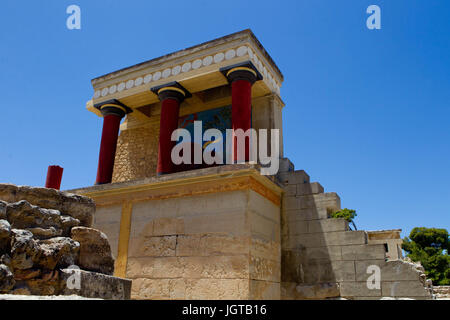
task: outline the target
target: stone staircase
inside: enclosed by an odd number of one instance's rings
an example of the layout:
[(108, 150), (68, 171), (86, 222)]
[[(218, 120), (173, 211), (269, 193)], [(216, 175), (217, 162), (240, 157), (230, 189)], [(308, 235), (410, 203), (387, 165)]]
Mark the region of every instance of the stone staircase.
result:
[[(387, 261), (384, 244), (368, 244), (366, 231), (351, 231), (346, 220), (330, 218), (331, 213), (341, 209), (340, 198), (335, 192), (324, 193), (324, 188), (317, 182), (311, 182), (308, 174), (302, 170), (295, 171), (292, 162), (283, 158), (277, 178), (284, 187), (281, 220), (282, 262), (281, 283), (281, 299), (380, 299), (388, 297), (395, 299), (432, 299), (431, 281), (427, 281), (423, 270), (415, 265), (402, 260)], [(376, 278), (376, 272), (381, 276)]]

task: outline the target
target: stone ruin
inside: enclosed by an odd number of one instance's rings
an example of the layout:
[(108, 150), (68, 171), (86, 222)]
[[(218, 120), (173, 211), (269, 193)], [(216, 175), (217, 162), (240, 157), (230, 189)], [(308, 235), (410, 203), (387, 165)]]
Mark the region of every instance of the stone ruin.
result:
[(131, 281), (113, 276), (114, 270), (114, 262), (107, 236), (99, 230), (91, 228), (96, 207), (94, 201), (86, 197), (58, 191), (54, 189), (36, 188), (6, 184), (0, 184), (0, 294), (48, 296), (73, 295), (90, 298), (113, 299), (130, 299)]

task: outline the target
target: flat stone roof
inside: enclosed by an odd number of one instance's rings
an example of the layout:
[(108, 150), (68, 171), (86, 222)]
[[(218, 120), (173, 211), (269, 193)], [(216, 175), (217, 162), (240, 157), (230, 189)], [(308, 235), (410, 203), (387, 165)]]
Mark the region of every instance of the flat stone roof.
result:
[(144, 62), (120, 69), (92, 79), (93, 84), (99, 80), (102, 80), (109, 77), (117, 75), (123, 72), (138, 68), (139, 67), (146, 67), (157, 64), (168, 59), (190, 54), (190, 53), (212, 46), (238, 38), (245, 37), (249, 37), (256, 43), (263, 54), (278, 74), (282, 81), (285, 79), (283, 75), (274, 61), (251, 30), (252, 29), (246, 29), (241, 31), (212, 40), (196, 45), (174, 52), (165, 55), (160, 57), (151, 59)]

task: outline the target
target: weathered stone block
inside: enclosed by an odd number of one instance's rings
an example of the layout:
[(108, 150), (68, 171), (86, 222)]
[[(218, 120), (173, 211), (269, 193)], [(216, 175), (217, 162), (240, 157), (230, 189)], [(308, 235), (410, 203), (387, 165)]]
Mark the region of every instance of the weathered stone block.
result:
[(182, 300), (186, 299), (186, 279), (170, 279), (169, 282), (169, 290), (170, 300)]
[(280, 230), (279, 223), (272, 220), (270, 220), (265, 217), (260, 215), (254, 211), (250, 211), (248, 214), (249, 225), (252, 236), (261, 239), (268, 241), (275, 241), (280, 242)]
[(282, 199), (282, 206), (283, 210), (295, 210), (300, 209), (300, 204), (299, 200), (297, 196), (284, 196)]
[(357, 281), (364, 281), (371, 275), (367, 273), (368, 267), (372, 265), (379, 266), (381, 273), (381, 281), (416, 281), (421, 282), (421, 276), (422, 272), (416, 269), (414, 265), (405, 262), (401, 260), (392, 261), (376, 260), (368, 260), (364, 261), (356, 261), (356, 267)]
[(192, 235), (182, 235), (178, 236), (176, 246), (176, 256), (182, 257), (183, 256), (203, 256), (205, 251), (204, 245), (204, 241), (202, 241), (202, 234), (194, 234)]
[(250, 288), (249, 299), (254, 300), (280, 300), (280, 282), (274, 282), (254, 280), (250, 280)]
[[(130, 299), (132, 281), (127, 279), (120, 278), (98, 273), (81, 270), (67, 269), (63, 269), (60, 273), (60, 280), (62, 291), (60, 294), (67, 295), (71, 295), (75, 294), (79, 296), (90, 298), (98, 298), (112, 300), (125, 300)], [(79, 277), (79, 288), (66, 285), (69, 283), (75, 284), (74, 277)]]
[(293, 184), (308, 183), (310, 182), (310, 178), (308, 174), (303, 170), (297, 170), (299, 171), (286, 172), (282, 172), (277, 175), (278, 178), (281, 183), (286, 184)]
[(290, 237), (290, 244), (289, 244), (291, 248), (302, 246), (307, 248), (318, 247), (333, 246), (342, 245), (365, 244), (367, 240), (366, 239), (366, 235), (364, 231), (344, 231), (342, 232), (314, 233), (306, 234), (302, 234), (295, 236)]
[(383, 281), (381, 284), (382, 291), (382, 295), (388, 297), (401, 297), (422, 298), (426, 298), (431, 299), (431, 295), (429, 291), (422, 285), (420, 281), (399, 281), (387, 282)]
[(36, 188), (25, 186), (17, 186), (9, 184), (0, 184), (0, 200), (1, 200), (11, 203), (18, 202), (22, 200), (26, 200), (31, 204), (42, 208), (58, 210), (64, 215), (68, 215), (79, 220), (81, 225), (89, 227), (92, 226), (93, 218), (95, 211), (95, 204), (92, 199), (85, 197), (68, 193), (58, 191), (54, 189), (40, 188)]
[(29, 231), (17, 229), (11, 229), (11, 250), (10, 265), (13, 269), (17, 269), (22, 270), (32, 268), (38, 254), (38, 246), (36, 242), (33, 238), (33, 234)]
[(257, 257), (251, 256), (250, 261), (250, 279), (254, 280), (258, 280), (276, 282), (280, 283), (281, 276), (280, 261), (278, 261)]
[(281, 260), (281, 246), (279, 242), (259, 240), (260, 239), (251, 239), (250, 256), (255, 257), (262, 258), (280, 262)]
[(334, 232), (337, 231), (347, 231), (349, 230), (348, 223), (349, 222), (344, 219), (335, 219), (331, 218), (331, 219), (316, 220), (310, 221), (307, 222), (308, 228), (308, 233)]
[(184, 232), (184, 221), (183, 219), (173, 218), (158, 218), (154, 220), (153, 221), (153, 235), (156, 236), (161, 236), (172, 235), (183, 234)]
[(283, 158), (279, 160), (279, 173), (292, 172), (295, 170), (294, 164), (287, 158)]
[(342, 232), (331, 232), (325, 233), (326, 245), (351, 245), (366, 244), (367, 242), (367, 235), (365, 231), (344, 231)]
[(0, 220), (5, 220), (7, 219), (6, 212), (7, 203), (3, 201), (0, 200)]
[(37, 254), (35, 258), (35, 265), (45, 269), (52, 270), (56, 267), (63, 268), (78, 264), (80, 244), (78, 242), (66, 237), (58, 237), (45, 240), (37, 240)]
[(342, 260), (341, 250), (341, 246), (327, 246), (329, 247), (325, 247), (307, 248), (305, 250), (306, 258), (309, 260), (334, 260), (332, 261)]
[(348, 297), (348, 298), (357, 297), (381, 297), (382, 294), (381, 289), (369, 289), (366, 281), (361, 281), (363, 282), (341, 282), (340, 284), (341, 296), (345, 298)]
[(329, 211), (335, 211), (340, 209), (341, 204), (340, 198), (337, 194), (333, 192), (323, 193), (300, 196), (298, 197), (301, 209), (312, 208), (319, 208), (326, 209)]
[(340, 290), (339, 283), (333, 282), (328, 283), (322, 283), (311, 285), (299, 285), (295, 283), (282, 283), (283, 293), (282, 298), (286, 300), (311, 300), (333, 298), (340, 296)]
[(0, 264), (0, 293), (6, 293), (10, 291), (14, 286), (15, 284), (14, 276), (13, 274), (7, 266), (3, 264)]
[(111, 249), (106, 235), (100, 231), (95, 229), (84, 227), (73, 227), (71, 233), (71, 238), (80, 243), (79, 261), (78, 259), (79, 266), (83, 269), (90, 271), (98, 272), (111, 275), (114, 273), (114, 260), (112, 256)]
[(303, 265), (307, 263), (306, 256), (304, 250), (300, 250), (296, 251), (292, 250), (282, 250), (281, 257), (281, 282), (287, 282), (304, 283), (305, 280), (304, 269)]
[(362, 244), (364, 245), (350, 245), (342, 247), (342, 259), (345, 260), (385, 260), (385, 250), (384, 245), (368, 245)]
[(355, 275), (354, 262), (350, 261), (339, 261), (317, 260), (311, 260), (306, 262), (303, 266), (304, 276), (304, 283), (309, 284), (313, 284), (327, 282), (354, 281), (355, 279)]
[(4, 253), (9, 251), (10, 244), (11, 240), (10, 238), (11, 234), (11, 227), (8, 221), (6, 220), (1, 220), (0, 218), (0, 256)]
[(297, 194), (297, 185), (285, 185), (284, 189), (283, 187), (284, 195), (285, 196), (296, 196)]
[(187, 234), (216, 233), (228, 233), (236, 236), (247, 235), (249, 231), (246, 222), (246, 210), (239, 210), (234, 212), (218, 213), (213, 213), (205, 215), (184, 217), (184, 233)]
[(244, 254), (249, 254), (250, 236), (236, 236), (224, 234), (208, 234), (208, 235), (201, 237), (201, 247), (204, 248), (204, 256), (219, 255)]
[(319, 194), (324, 193), (324, 189), (322, 185), (321, 184), (317, 182), (312, 182), (314, 183), (309, 183), (297, 184), (296, 187), (296, 194), (299, 196), (304, 195)]
[(217, 300), (236, 300), (249, 299), (250, 297), (249, 293), (250, 281), (247, 279), (190, 279), (187, 281), (186, 292), (186, 299)]
[(161, 278), (179, 278), (183, 277), (184, 271), (184, 265), (180, 259), (176, 257), (142, 257), (140, 258), (129, 258), (127, 265), (127, 278), (135, 279), (138, 278), (150, 278), (154, 279)]
[(307, 220), (292, 220), (287, 222), (287, 225), (285, 229), (288, 233), (286, 234), (289, 236), (294, 236), (308, 233), (308, 224)]
[(198, 257), (180, 257), (180, 263), (184, 266), (183, 277), (186, 278), (193, 279), (197, 278), (234, 279), (249, 279), (249, 258), (245, 255), (237, 255), (233, 256), (220, 256)]
[(329, 218), (329, 214), (326, 208), (306, 208), (308, 209), (303, 209), (283, 210), (283, 211), (288, 221), (306, 221), (310, 220), (327, 219)]
[(8, 220), (14, 229), (27, 229), (33, 233), (36, 238), (46, 239), (52, 236), (69, 236), (71, 228), (80, 224), (80, 221), (69, 216), (64, 216), (57, 210), (49, 209), (45, 209), (32, 205), (28, 201), (22, 200), (8, 205), (6, 209), (6, 213)]
[(182, 235), (178, 236), (176, 254), (178, 256), (204, 256), (217, 255), (240, 254), (248, 254), (250, 245), (250, 237), (244, 236), (235, 236), (224, 234), (196, 234), (192, 235)]
[(162, 236), (160, 237), (145, 237), (136, 239), (132, 239), (130, 245), (130, 257), (147, 257), (170, 256), (175, 256), (176, 248), (177, 236)]

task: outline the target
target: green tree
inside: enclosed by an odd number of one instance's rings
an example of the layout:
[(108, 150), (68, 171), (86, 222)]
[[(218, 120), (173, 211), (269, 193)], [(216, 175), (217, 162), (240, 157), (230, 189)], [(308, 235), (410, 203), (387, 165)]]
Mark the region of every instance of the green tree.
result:
[(345, 208), (331, 214), (331, 217), (334, 218), (342, 218), (346, 220), (353, 225), (354, 228), (357, 229), (355, 224), (353, 220), (357, 215), (356, 212), (356, 210)]
[(405, 237), (403, 240), (402, 249), (406, 252), (408, 257), (413, 261), (420, 262), (424, 268), (427, 275), (433, 282), (434, 285), (450, 285), (450, 257), (448, 253), (450, 244), (449, 234), (446, 229), (429, 228), (421, 227), (417, 227), (412, 230), (409, 237)]

